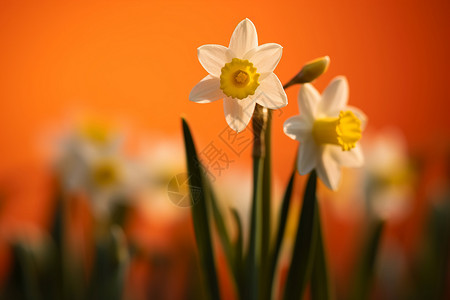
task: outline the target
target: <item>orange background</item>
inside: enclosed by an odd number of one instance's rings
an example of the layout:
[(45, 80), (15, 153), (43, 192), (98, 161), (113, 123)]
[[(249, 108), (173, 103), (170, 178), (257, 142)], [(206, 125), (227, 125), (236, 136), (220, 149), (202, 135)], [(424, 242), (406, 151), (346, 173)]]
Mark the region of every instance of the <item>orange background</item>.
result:
[[(306, 61), (328, 54), (332, 60), (329, 69), (315, 84), (320, 91), (337, 75), (346, 75), (350, 85), (350, 104), (362, 108), (369, 117), (369, 131), (392, 125), (401, 127), (411, 147), (431, 154), (439, 141), (448, 140), (450, 132), (449, 46), (450, 28), (450, 1), (338, 1), (332, 0), (310, 1), (278, 1), (1, 1), (0, 6), (0, 67), (0, 177), (4, 186), (12, 175), (19, 179), (18, 187), (29, 201), (17, 208), (33, 216), (34, 207), (41, 205), (32, 183), (41, 179), (39, 172), (43, 159), (38, 147), (44, 132), (64, 124), (66, 118), (77, 112), (87, 113), (128, 124), (141, 134), (153, 132), (181, 139), (180, 116), (184, 115), (190, 124), (199, 148), (204, 147), (226, 127), (221, 100), (205, 106), (187, 101), (190, 90), (206, 73), (197, 60), (196, 47), (210, 43), (227, 45), (235, 27), (243, 18), (250, 17), (257, 29), (260, 43), (276, 42), (284, 47), (283, 57), (275, 72), (284, 83), (297, 73)], [(285, 183), (291, 169), (297, 144), (281, 133), (284, 120), (299, 112), (296, 101), (298, 86), (288, 89), (289, 105), (274, 119), (273, 130), (275, 173)], [(248, 163), (251, 154), (247, 152), (242, 162)]]
[[(0, 54), (1, 75), (0, 80), (0, 173), (33, 159), (39, 134), (50, 126), (58, 126), (72, 111), (85, 111), (114, 119), (126, 120), (139, 130), (156, 131), (181, 138), (180, 115), (186, 116), (200, 145), (213, 139), (226, 125), (221, 101), (208, 105), (200, 105), (187, 101), (190, 90), (206, 73), (198, 62), (196, 52), (198, 46), (209, 43), (227, 45), (232, 32), (239, 21), (246, 17), (253, 21), (258, 31), (260, 43), (275, 42), (284, 46), (284, 53), (276, 72), (282, 82), (287, 82), (306, 61), (325, 55), (331, 56), (330, 69), (315, 83), (321, 91), (335, 75), (347, 75), (350, 86), (350, 103), (363, 109), (370, 118), (369, 129), (392, 125), (399, 126), (413, 145), (429, 147), (436, 137), (448, 136), (450, 125), (448, 101), (450, 97), (448, 70), (449, 65), (450, 3), (446, 1), (322, 1), (77, 1), (2, 1), (0, 5), (0, 36), (2, 43)], [(288, 90), (289, 103), (273, 126), (274, 137), (277, 169), (285, 177), (293, 159), (296, 144), (282, 134), (282, 123), (290, 116), (298, 113), (296, 98), (298, 87)]]

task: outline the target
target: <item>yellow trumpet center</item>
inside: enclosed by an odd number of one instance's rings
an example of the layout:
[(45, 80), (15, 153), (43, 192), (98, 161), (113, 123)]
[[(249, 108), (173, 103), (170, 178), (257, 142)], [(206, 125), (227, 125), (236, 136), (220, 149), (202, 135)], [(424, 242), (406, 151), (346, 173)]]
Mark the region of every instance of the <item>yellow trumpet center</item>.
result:
[(221, 70), (220, 81), (220, 87), (224, 94), (230, 97), (238, 99), (243, 99), (255, 93), (256, 89), (259, 85), (258, 81), (260, 74), (256, 72), (257, 70), (252, 63), (247, 60), (242, 60), (237, 58), (233, 58), (231, 62), (226, 64)]
[(317, 144), (332, 144), (341, 146), (343, 151), (348, 151), (355, 147), (357, 141), (359, 141), (362, 135), (361, 126), (361, 121), (350, 111), (341, 111), (338, 118), (327, 118), (317, 119), (314, 123), (312, 133), (313, 131), (313, 136)]
[(109, 160), (105, 160), (97, 163), (93, 166), (92, 173), (92, 178), (95, 185), (101, 187), (106, 187), (113, 186), (117, 184), (119, 180), (120, 174), (118, 165), (114, 162)]

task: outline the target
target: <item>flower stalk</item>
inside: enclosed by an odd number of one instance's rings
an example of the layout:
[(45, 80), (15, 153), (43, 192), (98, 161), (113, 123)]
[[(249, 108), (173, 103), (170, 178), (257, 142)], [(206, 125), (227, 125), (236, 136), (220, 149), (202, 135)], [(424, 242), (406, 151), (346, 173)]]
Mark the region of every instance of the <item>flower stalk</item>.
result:
[[(267, 251), (264, 247), (268, 248), (268, 242), (264, 236), (264, 223), (268, 222), (269, 216), (267, 215), (268, 209), (263, 207), (269, 203), (263, 203), (264, 195), (264, 169), (266, 153), (266, 133), (269, 116), (269, 110), (259, 105), (256, 105), (252, 122), (254, 138), (253, 145), (253, 194), (251, 215), (250, 238), (249, 250), (247, 258), (248, 273), (247, 278), (248, 289), (244, 299), (260, 299), (261, 282), (263, 279), (262, 272), (264, 269), (264, 255), (267, 255)], [(267, 243), (267, 247), (263, 245)]]

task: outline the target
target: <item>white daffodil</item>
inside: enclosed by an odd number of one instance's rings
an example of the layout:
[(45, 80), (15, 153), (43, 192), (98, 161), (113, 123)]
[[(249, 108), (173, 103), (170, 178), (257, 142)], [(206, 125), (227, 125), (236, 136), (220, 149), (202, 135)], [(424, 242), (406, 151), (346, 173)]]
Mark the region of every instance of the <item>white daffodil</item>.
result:
[(363, 145), (366, 155), (366, 165), (364, 169), (365, 189), (366, 200), (369, 210), (381, 219), (400, 219), (410, 212), (414, 191), (413, 189), (415, 177), (407, 149), (407, 144), (404, 135), (398, 130), (390, 128), (386, 128), (370, 139), (366, 139)]
[(360, 167), (364, 161), (363, 155), (358, 142), (361, 137), (366, 121), (366, 116), (358, 109), (347, 105), (348, 95), (348, 84), (345, 77), (337, 77), (330, 83), (321, 96), (311, 84), (304, 84), (300, 90), (298, 100), (301, 115), (292, 117), (284, 122), (284, 131), (287, 136), (300, 142), (297, 166), (299, 173), (304, 175), (315, 169), (319, 178), (323, 181), (326, 186), (333, 190), (337, 190), (341, 175), (341, 166), (350, 167)]
[(190, 100), (199, 103), (209, 103), (217, 100), (224, 99), (224, 111), (227, 122), (232, 129), (238, 132), (243, 131), (251, 119), (256, 104), (272, 109), (277, 109), (287, 105), (287, 97), (280, 81), (273, 72), (282, 56), (282, 47), (274, 43), (269, 43), (258, 46), (258, 40), (255, 26), (248, 18), (239, 23), (232, 35), (228, 48), (220, 45), (204, 45), (198, 48), (198, 57), (201, 64), (209, 74), (198, 83), (192, 90), (189, 96)]
[(133, 201), (133, 195), (140, 183), (139, 178), (140, 174), (140, 170), (137, 164), (126, 157), (122, 152), (123, 148), (122, 137), (96, 124), (88, 124), (80, 130), (76, 130), (65, 137), (60, 145), (59, 154), (56, 167), (63, 188), (68, 194), (78, 193), (85, 194), (89, 199), (93, 213), (99, 217), (107, 217), (114, 205), (120, 202)]

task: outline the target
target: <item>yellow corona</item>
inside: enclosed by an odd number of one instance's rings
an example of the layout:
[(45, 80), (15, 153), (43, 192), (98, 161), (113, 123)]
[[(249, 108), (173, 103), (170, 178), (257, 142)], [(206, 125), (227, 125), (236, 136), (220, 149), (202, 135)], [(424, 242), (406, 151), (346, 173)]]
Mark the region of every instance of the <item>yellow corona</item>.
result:
[(116, 185), (119, 181), (120, 173), (119, 167), (115, 161), (109, 160), (103, 160), (98, 162), (93, 166), (92, 173), (93, 180), (96, 185), (102, 187), (107, 187)]
[(259, 85), (258, 79), (260, 75), (255, 68), (252, 63), (247, 60), (242, 60), (237, 58), (233, 58), (231, 62), (226, 64), (221, 70), (220, 81), (220, 88), (224, 94), (230, 97), (241, 100), (246, 98), (251, 95), (254, 95), (256, 90)]
[(359, 141), (362, 135), (361, 130), (361, 121), (350, 111), (341, 111), (338, 118), (324, 118), (315, 120), (313, 127), (313, 135), (314, 139), (317, 144), (332, 144), (341, 146), (343, 151), (348, 151), (355, 147), (357, 141)]

